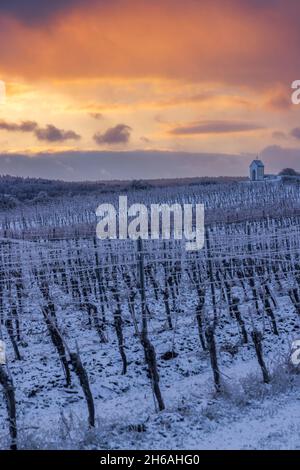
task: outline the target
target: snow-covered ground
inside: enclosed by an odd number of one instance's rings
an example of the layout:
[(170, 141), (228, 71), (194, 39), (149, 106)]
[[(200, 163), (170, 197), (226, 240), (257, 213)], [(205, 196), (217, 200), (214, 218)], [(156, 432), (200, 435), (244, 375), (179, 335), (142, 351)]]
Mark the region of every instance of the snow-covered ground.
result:
[[(161, 390), (165, 405), (165, 411), (157, 411), (140, 340), (136, 334), (128, 304), (131, 293), (139, 328), (141, 328), (141, 306), (137, 253), (127, 245), (120, 251), (120, 244), (94, 245), (93, 239), (82, 235), (83, 220), (79, 217), (77, 222), (81, 232), (75, 240), (52, 235), (46, 238), (48, 210), (61, 233), (74, 216), (67, 202), (59, 215), (48, 205), (42, 218), (37, 211), (28, 210), (28, 221), (24, 222), (20, 213), (12, 226), (16, 237), (23, 224), (28, 230), (25, 240), (3, 237), (0, 241), (2, 266), (0, 284), (1, 333), (7, 345), (8, 369), (14, 381), (17, 409), (18, 447), (27, 449), (300, 449), (300, 372), (290, 366), (290, 348), (292, 341), (300, 338), (300, 319), (298, 302), (300, 253), (297, 216), (274, 220), (265, 219), (261, 211), (258, 221), (249, 224), (227, 222), (211, 229), (211, 248), (190, 257), (173, 248), (146, 247), (145, 266), (149, 337), (156, 351)], [(78, 349), (88, 377), (96, 411), (96, 427), (89, 429), (86, 403), (77, 377), (72, 370), (72, 387), (67, 387), (58, 354), (52, 343), (42, 312), (47, 301), (42, 293), (45, 279), (49, 285), (50, 298), (54, 305), (59, 329), (70, 351)], [(209, 352), (202, 349), (196, 317), (200, 288), (206, 292), (202, 314), (204, 326), (211, 322), (214, 310), (217, 316), (215, 335), (217, 355), (222, 381), (221, 392), (216, 394)], [(21, 338), (17, 341), (22, 359), (16, 360), (4, 319), (10, 318), (12, 307), (16, 308), (20, 322)], [(95, 305), (100, 319), (102, 306), (105, 310), (107, 343), (101, 342), (94, 325), (90, 324), (85, 306), (88, 301)], [(120, 301), (125, 350), (129, 366), (126, 375), (122, 375), (122, 367), (113, 315)], [(255, 327), (262, 333), (263, 356), (271, 378), (270, 383), (264, 383), (251, 335)], [(10, 444), (4, 399), (0, 407), (0, 449), (8, 448)], [(239, 186), (230, 187), (230, 198), (224, 200), (224, 186), (220, 190), (226, 210), (238, 209), (241, 197)], [(298, 197), (294, 187), (280, 187), (280, 197), (273, 209), (283, 211), (285, 198)], [(260, 192), (249, 185), (246, 195), (258, 211)], [(212, 206), (220, 207), (217, 188), (213, 190), (202, 188)], [(232, 308), (237, 306), (248, 337), (246, 343), (241, 332), (241, 325)], [(174, 329), (167, 326), (166, 301), (169, 307)], [(40, 222), (44, 236), (36, 240)], [(117, 267), (117, 282), (113, 276), (112, 267)], [(277, 192), (272, 185), (272, 197), (276, 201)], [(175, 352), (172, 358), (164, 357), (170, 350)], [(117, 286), (119, 301), (115, 297), (113, 286)], [(30, 238), (30, 223), (34, 229), (34, 237)], [(101, 280), (96, 276), (101, 267)], [(274, 333), (274, 321), (279, 332)], [(197, 193), (193, 187), (191, 198)], [(182, 191), (184, 199), (190, 195)], [(125, 276), (129, 274), (129, 288)], [(261, 189), (266, 198), (266, 187)]]
[[(88, 372), (96, 408), (96, 429), (92, 431), (88, 429), (86, 405), (76, 378), (71, 389), (64, 388), (64, 379), (56, 353), (40, 323), (34, 322), (31, 328), (30, 347), (25, 344), (20, 348), (24, 361), (10, 360), (10, 369), (15, 382), (18, 411), (19, 439), (21, 448), (148, 449), (195, 449), (300, 448), (300, 376), (290, 374), (287, 362), (289, 352), (287, 347), (288, 341), (270, 339), (265, 342), (268, 368), (274, 373), (271, 384), (263, 384), (261, 372), (251, 345), (241, 346), (237, 358), (219, 350), (224, 393), (215, 394), (208, 354), (201, 351), (194, 318), (186, 313), (181, 313), (175, 332), (161, 329), (156, 324), (150, 334), (157, 351), (162, 392), (167, 408), (162, 412), (156, 411), (152, 392), (143, 358), (143, 351), (130, 325), (125, 330), (125, 340), (129, 363), (127, 375), (121, 376), (121, 365), (113, 329), (109, 334), (109, 343), (101, 345), (95, 333), (82, 325), (81, 313), (72, 316), (72, 329), (77, 327), (81, 330), (69, 340), (78, 342), (84, 364)], [(165, 361), (160, 358), (163, 353), (170, 350), (174, 343), (178, 357)], [(292, 308), (283, 297), (279, 312), (288, 318)], [(1, 448), (10, 445), (5, 426), (0, 431)], [(291, 340), (296, 334), (289, 334), (286, 324), (281, 333)], [(224, 333), (221, 327), (219, 332), (220, 344)], [(1, 419), (5, 418), (5, 410), (1, 407)], [(238, 341), (238, 333), (233, 335)]]

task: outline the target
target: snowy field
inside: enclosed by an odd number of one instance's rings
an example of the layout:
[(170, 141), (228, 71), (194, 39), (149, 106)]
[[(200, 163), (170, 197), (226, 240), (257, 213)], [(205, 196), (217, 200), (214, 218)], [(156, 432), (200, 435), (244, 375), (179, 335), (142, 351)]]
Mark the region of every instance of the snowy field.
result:
[[(145, 241), (141, 250), (134, 241), (100, 241), (95, 238), (95, 209), (100, 202), (114, 202), (119, 193), (66, 197), (2, 210), (0, 220), (0, 297), (1, 337), (7, 346), (7, 364), (1, 367), (13, 381), (16, 406), (17, 446), (23, 449), (300, 449), (300, 373), (290, 362), (292, 341), (300, 338), (300, 243), (299, 222), (300, 196), (298, 184), (286, 182), (256, 184), (234, 183), (134, 190), (127, 194), (131, 202), (205, 203), (207, 228), (205, 248), (199, 252), (187, 253), (182, 242)], [(7, 449), (11, 444), (4, 392), (0, 408), (0, 449)], [(81, 360), (79, 368), (74, 367), (74, 355)], [(148, 343), (143, 342), (146, 322)], [(163, 406), (159, 403), (156, 386), (160, 392)]]

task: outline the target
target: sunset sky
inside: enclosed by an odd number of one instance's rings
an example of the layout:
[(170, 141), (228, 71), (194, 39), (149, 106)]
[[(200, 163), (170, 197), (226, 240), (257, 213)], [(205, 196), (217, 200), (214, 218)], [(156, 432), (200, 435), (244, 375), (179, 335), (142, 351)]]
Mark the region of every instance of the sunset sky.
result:
[(266, 163), (268, 172), (276, 172), (288, 165), (300, 170), (300, 107), (291, 103), (291, 83), (300, 77), (300, 2), (296, 0), (54, 0), (0, 0), (0, 79), (6, 84), (6, 101), (0, 100), (0, 173), (65, 179), (69, 180), (219, 175), (244, 175), (253, 156), (259, 153)]

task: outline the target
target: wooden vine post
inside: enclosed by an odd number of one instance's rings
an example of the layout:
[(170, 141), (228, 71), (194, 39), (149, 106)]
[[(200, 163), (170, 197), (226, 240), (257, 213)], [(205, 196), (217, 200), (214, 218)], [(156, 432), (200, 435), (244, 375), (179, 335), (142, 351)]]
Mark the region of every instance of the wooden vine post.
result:
[(159, 410), (161, 411), (165, 409), (164, 402), (161, 393), (159, 383), (159, 379), (160, 381), (157, 365), (155, 348), (150, 341), (148, 335), (147, 307), (146, 306), (145, 280), (144, 275), (144, 259), (142, 241), (140, 237), (138, 240), (138, 258), (139, 268), (140, 288), (141, 296), (142, 318), (142, 329), (140, 337), (141, 343), (143, 347), (145, 356), (145, 360), (148, 367), (149, 374), (154, 394), (157, 401)]

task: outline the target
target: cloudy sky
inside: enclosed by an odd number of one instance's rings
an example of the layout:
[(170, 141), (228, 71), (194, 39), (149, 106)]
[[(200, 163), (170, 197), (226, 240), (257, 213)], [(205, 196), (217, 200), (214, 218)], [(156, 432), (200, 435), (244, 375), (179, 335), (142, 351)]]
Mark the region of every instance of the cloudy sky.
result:
[(300, 2), (295, 0), (54, 0), (0, 0), (0, 79), (6, 84), (6, 101), (0, 100), (0, 173), (68, 179), (94, 179), (220, 175), (244, 175), (249, 162), (258, 152), (266, 162), (268, 172), (275, 172), (286, 166), (293, 166), (300, 170), (300, 107), (291, 103), (291, 83), (300, 77)]

